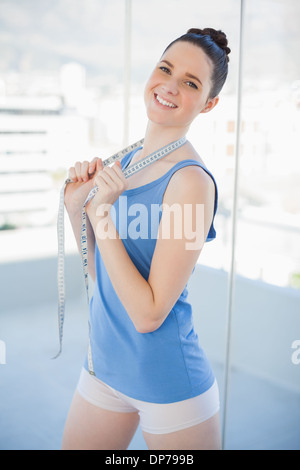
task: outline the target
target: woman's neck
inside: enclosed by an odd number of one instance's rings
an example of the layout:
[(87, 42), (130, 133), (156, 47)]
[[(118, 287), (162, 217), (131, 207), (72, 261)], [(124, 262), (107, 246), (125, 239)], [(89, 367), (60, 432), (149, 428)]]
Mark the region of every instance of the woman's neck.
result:
[(164, 128), (149, 121), (147, 126), (145, 135), (144, 140), (143, 149), (139, 153), (137, 160), (144, 158), (152, 153), (168, 144), (177, 140), (185, 136), (188, 130), (189, 129), (175, 128)]

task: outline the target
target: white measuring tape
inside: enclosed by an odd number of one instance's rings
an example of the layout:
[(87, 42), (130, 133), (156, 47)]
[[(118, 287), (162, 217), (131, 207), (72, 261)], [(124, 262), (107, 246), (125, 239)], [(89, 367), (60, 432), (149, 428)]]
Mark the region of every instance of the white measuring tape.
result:
[[(67, 184), (72, 183), (72, 179), (67, 179), (62, 188), (60, 194), (59, 207), (57, 223), (58, 249), (58, 271), (57, 275), (58, 283), (58, 318), (59, 340), (59, 351), (55, 358), (61, 355), (63, 338), (63, 329), (65, 310), (65, 287), (64, 264), (64, 195)], [(125, 178), (129, 177), (184, 145), (186, 142), (186, 136), (169, 144), (136, 163), (131, 165), (123, 171)], [(81, 230), (80, 243), (83, 271), (88, 304), (89, 302), (88, 262), (87, 226), (86, 221), (86, 206), (98, 191), (98, 187), (94, 187), (90, 192), (83, 205), (82, 210)], [(109, 165), (117, 161), (122, 159), (125, 155), (139, 147), (143, 144), (144, 140), (142, 139), (108, 158), (103, 162), (103, 166)], [(95, 375), (93, 366), (90, 342), (89, 341), (88, 358), (89, 370), (90, 374)]]

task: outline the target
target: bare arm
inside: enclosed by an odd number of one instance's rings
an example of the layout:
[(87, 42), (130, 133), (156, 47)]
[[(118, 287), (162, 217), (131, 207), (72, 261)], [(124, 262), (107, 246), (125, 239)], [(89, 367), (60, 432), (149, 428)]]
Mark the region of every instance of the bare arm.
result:
[[(165, 194), (164, 203), (168, 205), (177, 204), (183, 209), (185, 204), (189, 204), (195, 208), (197, 204), (204, 205), (204, 216), (200, 227), (194, 222), (194, 228), (203, 231), (203, 236), (195, 249), (186, 249), (191, 240), (182, 225), (181, 230), (182, 236), (179, 240), (171, 235), (175, 233), (175, 228), (172, 219), (163, 211), (158, 238), (152, 261), (149, 277), (147, 282), (134, 265), (116, 231), (112, 220), (105, 214), (105, 222), (111, 225), (111, 231), (115, 230), (116, 236), (103, 239), (99, 234), (97, 226), (103, 219), (103, 215), (97, 215), (97, 205), (110, 200), (105, 195), (88, 208), (89, 217), (96, 236), (96, 241), (108, 273), (115, 290), (137, 330), (142, 333), (154, 331), (162, 324), (173, 307), (186, 285), (199, 256), (210, 227), (213, 212), (214, 198), (214, 188), (210, 177), (197, 167), (187, 167), (177, 172), (171, 179)], [(162, 228), (169, 225), (171, 236), (167, 239), (162, 236)], [(109, 176), (114, 177), (110, 170), (109, 175), (105, 175), (106, 182), (109, 182)], [(119, 185), (119, 194), (126, 188)], [(105, 185), (102, 189), (105, 193)], [(123, 176), (119, 175), (120, 181)]]

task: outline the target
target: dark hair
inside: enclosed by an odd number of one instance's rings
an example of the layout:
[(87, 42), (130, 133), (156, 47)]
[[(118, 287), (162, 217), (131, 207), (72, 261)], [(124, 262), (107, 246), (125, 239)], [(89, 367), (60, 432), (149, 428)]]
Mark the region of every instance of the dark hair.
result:
[(228, 56), (232, 50), (228, 46), (228, 41), (225, 33), (220, 30), (216, 30), (212, 28), (205, 28), (204, 30), (193, 28), (186, 31), (188, 32), (175, 40), (166, 48), (165, 52), (174, 44), (179, 41), (188, 42), (201, 48), (211, 60), (213, 64), (213, 69), (211, 78), (212, 84), (209, 96), (209, 99), (218, 96), (226, 80), (228, 73), (228, 66), (229, 58)]

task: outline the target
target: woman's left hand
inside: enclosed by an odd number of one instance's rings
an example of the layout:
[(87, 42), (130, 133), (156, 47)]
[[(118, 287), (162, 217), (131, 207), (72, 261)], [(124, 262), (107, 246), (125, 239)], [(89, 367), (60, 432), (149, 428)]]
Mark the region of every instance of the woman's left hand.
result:
[(98, 208), (103, 205), (108, 206), (106, 205), (112, 206), (119, 197), (128, 187), (128, 183), (122, 171), (120, 162), (116, 162), (112, 167), (106, 167), (102, 170), (100, 170), (96, 176), (94, 181), (96, 186), (98, 187), (98, 191), (94, 197), (90, 202), (87, 207), (88, 215), (91, 215), (91, 212), (96, 212)]

